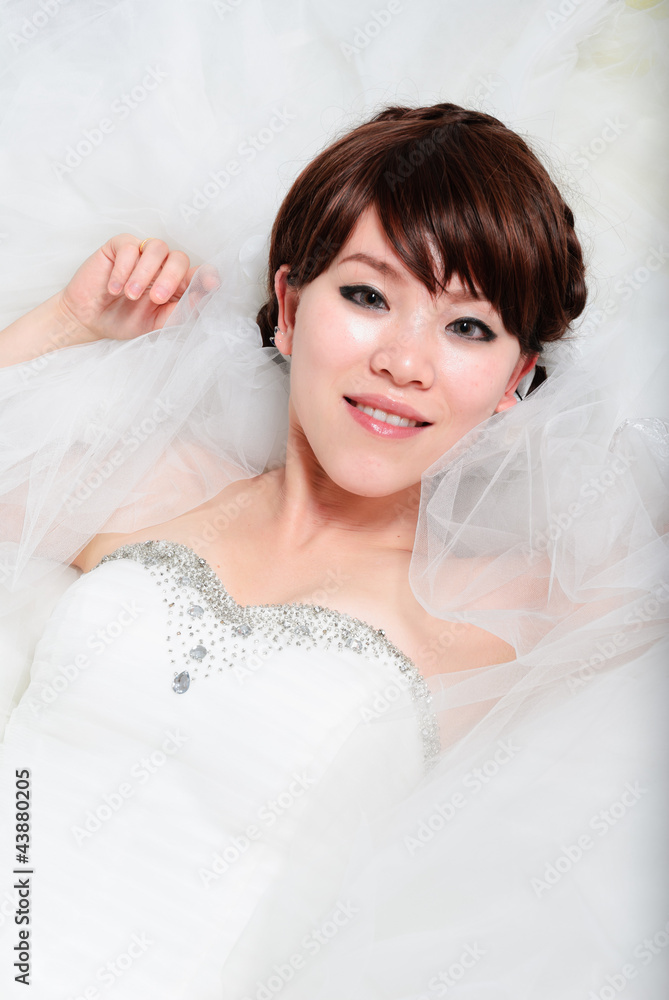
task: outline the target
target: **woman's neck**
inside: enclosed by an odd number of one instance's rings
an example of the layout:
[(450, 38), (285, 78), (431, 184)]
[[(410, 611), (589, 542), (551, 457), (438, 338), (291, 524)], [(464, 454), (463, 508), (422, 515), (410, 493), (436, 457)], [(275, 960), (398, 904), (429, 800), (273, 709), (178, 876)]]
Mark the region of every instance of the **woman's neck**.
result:
[(280, 544), (294, 548), (307, 547), (327, 536), (340, 533), (343, 537), (355, 534), (355, 543), (410, 551), (413, 547), (420, 497), (420, 482), (388, 496), (366, 497), (342, 489), (326, 474), (303, 435), (294, 433), (289, 436), (285, 466), (271, 474), (275, 485), (271, 511)]

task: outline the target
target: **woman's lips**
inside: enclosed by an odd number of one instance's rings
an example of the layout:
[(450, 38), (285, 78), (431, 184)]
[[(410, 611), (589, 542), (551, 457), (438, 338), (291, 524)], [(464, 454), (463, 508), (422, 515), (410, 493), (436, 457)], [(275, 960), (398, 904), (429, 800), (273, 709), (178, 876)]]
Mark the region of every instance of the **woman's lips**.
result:
[(424, 415), (415, 410), (406, 403), (394, 400), (389, 397), (373, 393), (364, 393), (349, 397), (344, 397), (348, 401), (363, 407), (370, 407), (373, 409), (379, 409), (391, 414), (395, 414), (400, 417), (407, 418), (418, 423), (418, 424), (431, 422), (426, 420)]
[(362, 426), (370, 432), (383, 437), (396, 439), (416, 436), (430, 424), (414, 426), (399, 426), (391, 424), (365, 413), (346, 397), (344, 397), (345, 404), (352, 417)]

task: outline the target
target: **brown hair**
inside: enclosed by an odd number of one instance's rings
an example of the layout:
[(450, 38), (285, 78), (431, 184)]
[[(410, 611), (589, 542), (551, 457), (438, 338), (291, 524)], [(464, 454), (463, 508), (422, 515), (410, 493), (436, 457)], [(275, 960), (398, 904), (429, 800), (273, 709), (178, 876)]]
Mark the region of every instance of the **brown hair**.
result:
[[(581, 247), (575, 233), (573, 216), (548, 174), (523, 139), (492, 116), (445, 103), (423, 108), (389, 107), (324, 150), (300, 173), (283, 201), (272, 230), (267, 291), (269, 298), (256, 317), (266, 346), (279, 317), (273, 277), (281, 264), (289, 264), (288, 284), (300, 289), (327, 269), (349, 237), (363, 210), (374, 206), (383, 229), (402, 263), (435, 295), (440, 292), (455, 273), (473, 294), (482, 294), (499, 313), (507, 330), (517, 336), (524, 354), (540, 353), (542, 342), (558, 340), (585, 307), (586, 291)], [(437, 274), (432, 248), (438, 249)]]

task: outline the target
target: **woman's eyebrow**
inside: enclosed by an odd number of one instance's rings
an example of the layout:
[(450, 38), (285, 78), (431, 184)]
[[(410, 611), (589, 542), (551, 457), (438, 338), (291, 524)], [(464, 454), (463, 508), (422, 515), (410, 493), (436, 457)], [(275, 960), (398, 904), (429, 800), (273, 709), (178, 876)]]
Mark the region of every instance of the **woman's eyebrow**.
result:
[(367, 264), (378, 271), (385, 276), (397, 282), (404, 282), (405, 278), (399, 271), (386, 261), (364, 252), (356, 252), (342, 259), (339, 263), (342, 264), (348, 261), (358, 261)]
[[(339, 265), (349, 261), (358, 261), (366, 264), (377, 270), (383, 275), (397, 282), (406, 282), (405, 276), (390, 264), (383, 260), (363, 251), (359, 251), (351, 254), (339, 261)], [(477, 294), (464, 287), (446, 291), (445, 294), (456, 304), (464, 304), (468, 302), (491, 305), (482, 293)]]
[(445, 292), (455, 303), (464, 302), (474, 302), (489, 305), (492, 309), (492, 304), (486, 299), (483, 293), (479, 294), (474, 293), (465, 287), (461, 289), (449, 290)]

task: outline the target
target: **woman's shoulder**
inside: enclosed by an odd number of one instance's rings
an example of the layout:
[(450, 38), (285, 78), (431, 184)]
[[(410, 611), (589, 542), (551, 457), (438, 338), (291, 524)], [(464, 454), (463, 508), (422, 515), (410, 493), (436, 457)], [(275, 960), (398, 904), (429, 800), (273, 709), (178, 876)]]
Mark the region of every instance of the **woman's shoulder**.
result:
[[(225, 531), (252, 502), (254, 494), (263, 489), (263, 480), (268, 473), (249, 479), (240, 479), (228, 484), (215, 495), (177, 516), (134, 531), (114, 531), (104, 530), (94, 535), (72, 560), (71, 564), (86, 573), (97, 566), (102, 558), (123, 546), (154, 540), (163, 540), (184, 544), (206, 557), (207, 551), (213, 543), (220, 540)], [(107, 523), (114, 525), (114, 519)]]

